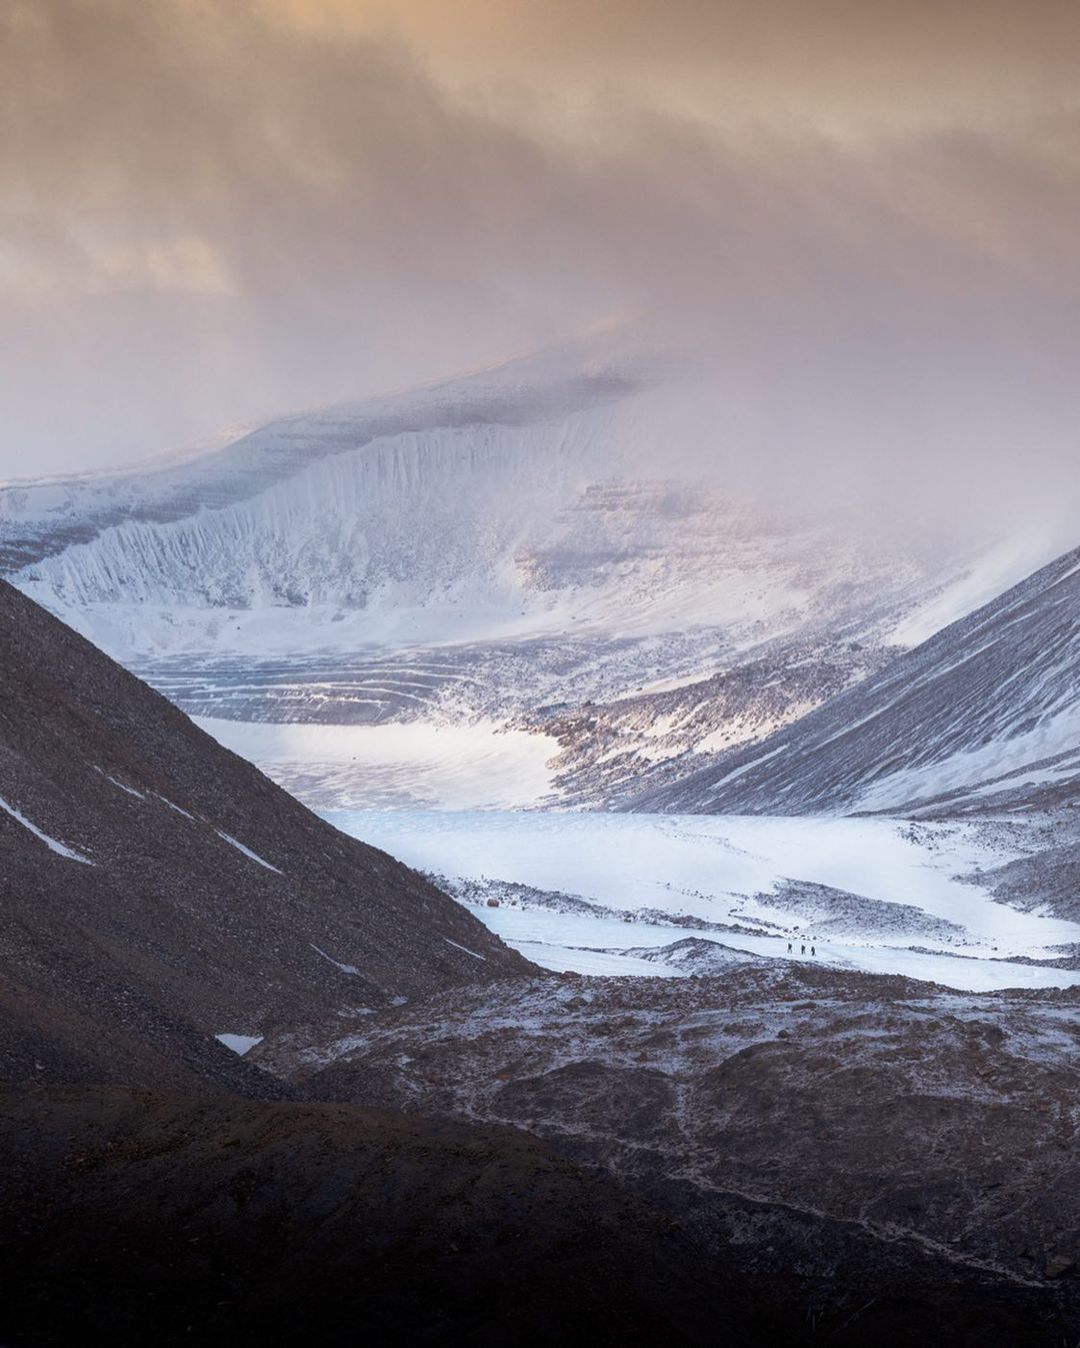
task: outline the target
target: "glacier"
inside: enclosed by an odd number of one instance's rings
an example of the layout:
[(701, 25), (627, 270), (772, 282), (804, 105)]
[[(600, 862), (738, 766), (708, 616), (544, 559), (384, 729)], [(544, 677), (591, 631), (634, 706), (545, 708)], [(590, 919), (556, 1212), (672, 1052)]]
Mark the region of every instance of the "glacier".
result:
[(202, 453), (176, 455), (112, 474), (0, 484), (0, 562), (13, 582), (193, 714), (239, 741), (258, 741), (244, 726), (303, 724), (348, 729), (357, 767), (351, 776), (341, 754), (321, 752), (305, 766), (293, 753), (257, 757), (283, 784), (320, 806), (372, 803), (451, 804), (464, 774), (438, 775), (401, 727), (416, 725), (444, 739), (470, 727), (499, 782), (488, 803), (609, 805), (651, 780), (659, 787), (763, 738), (879, 670), (894, 654), (903, 632), (968, 575), (970, 558), (920, 540), (888, 543), (866, 528), (757, 501), (703, 465), (677, 411), (689, 384), (662, 362), (592, 344), (559, 348), (427, 388), (287, 417)]

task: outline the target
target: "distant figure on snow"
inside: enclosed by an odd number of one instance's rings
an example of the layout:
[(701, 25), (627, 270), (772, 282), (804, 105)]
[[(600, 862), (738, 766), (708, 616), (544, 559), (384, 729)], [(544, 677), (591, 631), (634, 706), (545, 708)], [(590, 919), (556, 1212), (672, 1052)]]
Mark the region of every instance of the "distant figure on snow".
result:
[(816, 947), (812, 945), (811, 948), (811, 956), (816, 956)]
[(806, 952), (806, 948), (805, 943), (801, 945), (801, 949), (800, 953), (805, 956)]
[(787, 953), (792, 953), (793, 949), (792, 941), (787, 943)]

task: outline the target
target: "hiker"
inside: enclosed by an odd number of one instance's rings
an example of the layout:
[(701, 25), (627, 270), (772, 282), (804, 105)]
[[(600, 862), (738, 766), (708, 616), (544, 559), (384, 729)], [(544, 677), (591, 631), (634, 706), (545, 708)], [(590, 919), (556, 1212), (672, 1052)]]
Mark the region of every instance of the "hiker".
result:
[(787, 944), (787, 953), (792, 953), (793, 947), (791, 940)]
[(806, 948), (805, 943), (801, 945), (801, 952), (800, 952), (804, 957), (806, 953)]
[(816, 956), (816, 947), (812, 945), (811, 948), (811, 956)]

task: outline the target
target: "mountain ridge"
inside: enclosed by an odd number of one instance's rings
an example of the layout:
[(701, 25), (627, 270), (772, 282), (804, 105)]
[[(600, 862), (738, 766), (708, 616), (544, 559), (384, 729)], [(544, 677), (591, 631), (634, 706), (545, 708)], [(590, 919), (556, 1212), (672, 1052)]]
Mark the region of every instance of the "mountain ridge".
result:
[(733, 752), (719, 766), (635, 798), (635, 807), (706, 813), (914, 813), (1047, 807), (1074, 801), (1080, 773), (1080, 617), (1080, 547), (1067, 552), (988, 603), (940, 631), (859, 686), (843, 692), (790, 727), (748, 749)]

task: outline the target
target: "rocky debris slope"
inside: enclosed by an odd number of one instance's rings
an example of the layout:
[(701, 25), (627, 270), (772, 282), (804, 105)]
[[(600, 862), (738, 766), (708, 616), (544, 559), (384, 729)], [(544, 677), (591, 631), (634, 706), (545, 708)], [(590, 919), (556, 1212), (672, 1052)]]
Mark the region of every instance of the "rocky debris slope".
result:
[(1034, 912), (1080, 922), (1080, 824), (1072, 805), (1048, 811), (1029, 831), (1027, 841), (1028, 852), (1004, 864), (982, 872), (978, 880), (990, 887), (998, 901), (1026, 912)]
[(1080, 552), (1066, 554), (970, 616), (955, 622), (863, 683), (844, 692), (792, 726), (671, 787), (645, 793), (632, 801), (634, 808), (711, 813), (914, 812), (962, 812), (1054, 806), (1075, 800), (1080, 768)]
[[(446, 1122), (337, 1104), (252, 1102), (101, 1087), (0, 1089), (0, 1279), (0, 1335), (12, 1345), (146, 1344), (351, 1345), (360, 1342), (455, 1345), (722, 1345), (757, 1348), (815, 1345), (968, 1348), (1050, 1348), (1073, 1340), (1069, 1260), (1054, 1255), (1043, 1286), (966, 1263), (928, 1242), (869, 1234), (864, 1224), (728, 1193), (707, 1212), (661, 1181), (655, 1205), (514, 1128)], [(681, 1202), (685, 1221), (662, 1211)]]
[(12, 588), (0, 581), (0, 897), (4, 913), (0, 960), (0, 1079), (83, 1080), (165, 1085), (224, 1079), (257, 1091), (262, 1074), (246, 1069), (214, 1037), (229, 1033), (253, 1039), (272, 1026), (344, 1007), (371, 1008), (461, 983), (523, 973), (531, 967), (445, 894), (392, 858), (340, 834), (194, 726), (181, 712)]
[[(478, 908), (503, 906), (524, 911), (536, 910), (565, 915), (617, 920), (625, 924), (659, 925), (728, 936), (751, 935), (767, 935), (779, 925), (765, 921), (753, 924), (710, 921), (701, 917), (654, 907), (617, 908), (561, 891), (545, 890), (517, 882), (480, 878), (449, 877), (433, 873), (429, 877), (439, 888), (452, 895), (460, 902)], [(875, 900), (865, 900), (872, 905)]]
[(741, 966), (718, 977), (680, 980), (545, 978), (439, 996), (415, 1012), (407, 1008), (351, 1023), (345, 1019), (270, 1039), (256, 1051), (261, 1062), (312, 1095), (521, 1126), (551, 1141), (567, 1157), (599, 1166), (689, 1223), (706, 1245), (758, 1274), (792, 1271), (834, 1288), (861, 1268), (916, 1267), (921, 1256), (1034, 1295), (1043, 1310), (1080, 1319), (1080, 1283), (1071, 1276), (1080, 1252), (1077, 1139), (1080, 1122), (1080, 993), (957, 994), (929, 984), (801, 966), (774, 970)]
[(712, 940), (692, 937), (661, 946), (610, 949), (604, 952), (662, 965), (697, 976), (726, 973), (735, 965), (750, 965), (765, 966), (777, 963), (773, 957), (759, 955)]
[(778, 883), (772, 892), (755, 894), (755, 901), (764, 907), (774, 909), (789, 923), (796, 917), (809, 938), (823, 940), (835, 934), (843, 936), (855, 931), (861, 936), (930, 937), (943, 942), (963, 941), (967, 934), (962, 926), (931, 914), (916, 906), (872, 898), (815, 882), (786, 880)]

